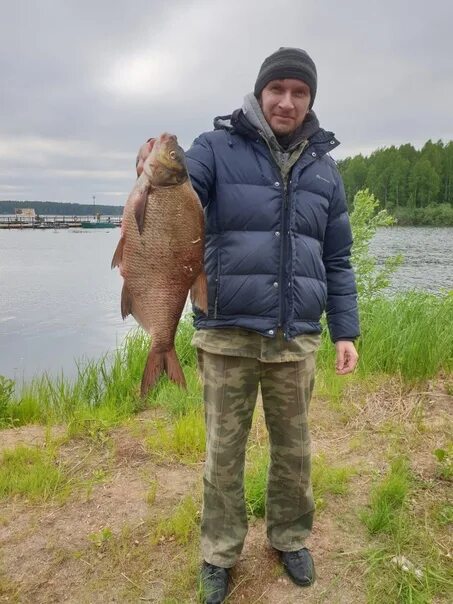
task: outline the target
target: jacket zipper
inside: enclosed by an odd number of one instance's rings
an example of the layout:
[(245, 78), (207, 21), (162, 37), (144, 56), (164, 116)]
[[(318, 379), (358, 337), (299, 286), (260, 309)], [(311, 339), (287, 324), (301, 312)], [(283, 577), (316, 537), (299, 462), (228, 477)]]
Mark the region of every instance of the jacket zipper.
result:
[(283, 327), (284, 307), (284, 273), (286, 265), (286, 256), (285, 252), (286, 246), (286, 215), (288, 207), (288, 191), (287, 182), (285, 182), (282, 175), (284, 190), (284, 195), (282, 211), (282, 217), (281, 222), (282, 226), (281, 239), (280, 262), (279, 279), (279, 306), (278, 327)]
[(219, 292), (220, 284), (220, 252), (221, 251), (217, 250), (217, 266), (216, 285), (214, 307), (214, 319), (217, 319), (218, 309)]
[(283, 309), (284, 293), (283, 278), (284, 268), (286, 264), (284, 256), (285, 256), (286, 224), (286, 212), (288, 205), (288, 199), (287, 182), (284, 178), (281, 170), (273, 155), (273, 154), (268, 144), (272, 160), (277, 170), (278, 178), (283, 184), (284, 195), (283, 200), (281, 219), (280, 248), (280, 264), (278, 278), (279, 305), (278, 316), (278, 327), (282, 327), (283, 315)]
[(286, 260), (285, 245), (287, 236), (286, 231), (288, 231), (288, 237), (289, 235), (289, 224), (286, 229), (286, 215), (289, 205), (288, 183), (290, 179), (290, 175), (293, 166), (299, 159), (308, 145), (308, 141), (305, 142), (295, 162), (292, 164), (285, 180), (282, 172), (274, 156), (267, 139), (264, 139), (270, 151), (270, 155), (279, 175), (279, 179), (283, 183), (284, 193), (281, 222), (281, 232), (280, 263), (278, 279), (279, 298), (278, 327), (283, 327), (284, 293), (284, 282), (283, 278), (286, 265)]

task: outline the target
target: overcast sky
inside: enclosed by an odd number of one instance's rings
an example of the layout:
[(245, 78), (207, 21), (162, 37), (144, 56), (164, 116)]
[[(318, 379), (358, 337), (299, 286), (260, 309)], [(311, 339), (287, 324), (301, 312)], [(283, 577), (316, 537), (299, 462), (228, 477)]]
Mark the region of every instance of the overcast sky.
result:
[(228, 114), (241, 105), (245, 94), (252, 90), (262, 60), (280, 46), (295, 46), (308, 50), (318, 68), (318, 91), (314, 107), (323, 127), (334, 132), (342, 143), (334, 152), (335, 159), (361, 152), (367, 154), (378, 147), (410, 142), (419, 147), (428, 139), (453, 140), (453, 3), (449, 0), (383, 0), (379, 1), (299, 0), (127, 0), (0, 0), (0, 199), (67, 201), (91, 204), (93, 194), (97, 203), (123, 204), (133, 184), (136, 152), (141, 142), (164, 131), (175, 133), (185, 149), (199, 133), (211, 129), (213, 116)]

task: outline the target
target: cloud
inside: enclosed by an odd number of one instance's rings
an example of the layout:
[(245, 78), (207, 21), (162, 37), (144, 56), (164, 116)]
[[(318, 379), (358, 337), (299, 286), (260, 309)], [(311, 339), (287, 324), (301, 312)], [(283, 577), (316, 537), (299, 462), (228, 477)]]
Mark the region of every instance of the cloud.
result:
[(38, 3), (20, 0), (3, 6), (0, 27), (0, 67), (2, 74), (2, 94), (0, 100), (0, 195), (64, 201), (85, 201), (95, 194), (101, 203), (124, 203), (120, 192), (130, 190), (134, 181), (135, 153), (143, 140), (164, 131), (175, 132), (185, 149), (200, 132), (211, 129), (213, 116), (229, 113), (241, 105), (243, 96), (252, 89), (262, 59), (281, 45), (305, 47), (317, 62), (319, 82), (315, 108), (323, 127), (334, 131), (343, 144), (335, 151), (336, 158), (357, 152), (367, 153), (380, 146), (412, 142), (418, 146), (429, 138), (453, 139), (451, 100), (453, 96), (453, 74), (450, 65), (453, 47), (449, 26), (453, 19), (453, 6), (446, 0), (432, 0), (428, 11), (423, 1), (385, 0), (379, 3), (283, 0), (276, 4), (272, 0), (182, 1), (137, 0), (133, 3), (79, 0), (42, 0)]

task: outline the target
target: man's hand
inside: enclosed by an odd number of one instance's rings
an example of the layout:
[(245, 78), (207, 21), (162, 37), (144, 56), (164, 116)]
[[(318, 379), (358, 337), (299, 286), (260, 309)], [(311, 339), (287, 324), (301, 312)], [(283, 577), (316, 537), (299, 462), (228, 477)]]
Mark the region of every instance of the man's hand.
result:
[(358, 354), (352, 341), (338, 341), (335, 343), (336, 351), (336, 373), (339, 375), (344, 375), (352, 372), (356, 367), (358, 359)]

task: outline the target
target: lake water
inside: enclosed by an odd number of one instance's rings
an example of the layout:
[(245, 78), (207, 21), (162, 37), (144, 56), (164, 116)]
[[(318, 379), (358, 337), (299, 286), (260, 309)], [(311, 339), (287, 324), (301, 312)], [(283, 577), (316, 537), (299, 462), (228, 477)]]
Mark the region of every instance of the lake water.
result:
[[(47, 371), (54, 375), (63, 370), (65, 375), (72, 376), (76, 373), (75, 359), (95, 359), (119, 345), (127, 332), (137, 324), (130, 316), (124, 323), (120, 314), (120, 296), (122, 280), (117, 269), (110, 271), (110, 264), (120, 233), (119, 229), (105, 230), (74, 230), (17, 231), (0, 230), (0, 374), (19, 380)], [(380, 229), (372, 243), (372, 249), (379, 261), (390, 255), (402, 252), (406, 261), (393, 280), (392, 289), (416, 288), (436, 292), (444, 288), (453, 290), (453, 228), (428, 228), (396, 227), (389, 229)]]

